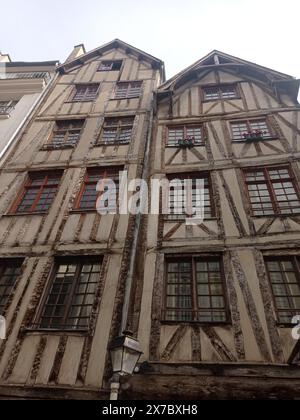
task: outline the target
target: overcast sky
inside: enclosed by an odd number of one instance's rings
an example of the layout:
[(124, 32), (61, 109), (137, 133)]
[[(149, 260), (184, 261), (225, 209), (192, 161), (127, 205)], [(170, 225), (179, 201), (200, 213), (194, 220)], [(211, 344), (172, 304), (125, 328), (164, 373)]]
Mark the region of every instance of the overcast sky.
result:
[(1, 17), (0, 32), (0, 52), (9, 53), (13, 61), (63, 60), (68, 56), (74, 45), (84, 42), (87, 51), (117, 38), (135, 46), (165, 61), (168, 78), (215, 49), (219, 50), (300, 78), (299, 29), (300, 0), (124, 0), (53, 0), (49, 1), (33, 0), (2, 0), (0, 8)]

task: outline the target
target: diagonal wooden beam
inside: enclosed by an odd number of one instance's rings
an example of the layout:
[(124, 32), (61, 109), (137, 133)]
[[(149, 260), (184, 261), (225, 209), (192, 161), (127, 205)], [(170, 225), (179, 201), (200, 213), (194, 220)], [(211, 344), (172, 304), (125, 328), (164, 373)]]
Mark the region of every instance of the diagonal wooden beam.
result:
[(299, 339), (295, 346), (288, 360), (288, 364), (294, 364), (295, 362), (296, 357), (300, 355), (300, 341)]
[(238, 360), (237, 359), (228, 348), (217, 333), (216, 332), (214, 328), (206, 326), (205, 328), (205, 326), (201, 328), (209, 339), (213, 347), (217, 353), (221, 358), (224, 361), (228, 361), (235, 362)]
[(180, 227), (182, 224), (182, 222), (178, 222), (176, 225), (171, 228), (163, 238), (163, 241), (169, 240)]
[(176, 349), (176, 348), (179, 344), (184, 336), (187, 330), (187, 325), (181, 325), (174, 333), (166, 347), (161, 356), (161, 360), (164, 361), (169, 361), (174, 353)]

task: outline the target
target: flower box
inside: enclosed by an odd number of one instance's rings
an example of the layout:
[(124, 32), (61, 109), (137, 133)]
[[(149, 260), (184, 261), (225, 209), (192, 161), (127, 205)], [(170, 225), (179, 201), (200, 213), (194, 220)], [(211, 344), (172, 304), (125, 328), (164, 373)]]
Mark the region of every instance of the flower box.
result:
[(193, 137), (189, 137), (182, 139), (178, 140), (178, 145), (179, 147), (188, 148), (193, 147), (195, 142), (195, 138)]
[(250, 131), (246, 133), (243, 134), (243, 138), (244, 138), (246, 142), (251, 142), (260, 141), (264, 139), (264, 135), (268, 133), (267, 132), (260, 130), (256, 130), (254, 131)]

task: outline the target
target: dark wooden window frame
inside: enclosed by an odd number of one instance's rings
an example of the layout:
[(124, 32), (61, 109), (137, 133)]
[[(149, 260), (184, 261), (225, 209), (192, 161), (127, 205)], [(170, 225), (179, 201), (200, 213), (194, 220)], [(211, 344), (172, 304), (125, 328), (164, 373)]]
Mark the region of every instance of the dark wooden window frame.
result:
[(243, 123), (247, 125), (247, 129), (251, 131), (251, 128), (250, 123), (253, 122), (265, 122), (270, 135), (265, 137), (264, 137), (262, 141), (268, 141), (277, 139), (278, 137), (271, 126), (271, 125), (267, 117), (262, 117), (264, 118), (256, 118), (242, 119), (230, 120), (229, 123), (230, 127), (231, 139), (233, 144), (238, 143), (245, 143), (247, 139), (243, 139), (237, 140), (239, 139), (234, 139), (233, 129), (232, 128), (232, 124)]
[[(201, 86), (202, 98), (202, 102), (208, 102), (223, 101), (241, 99), (240, 90), (239, 86), (237, 82), (233, 82), (235, 83), (224, 83), (216, 84), (216, 83), (204, 85), (205, 86)], [(225, 87), (230, 87), (232, 86), (234, 88), (236, 96), (231, 98), (225, 98), (220, 95), (220, 92), (222, 92), (222, 88)], [(218, 89), (219, 97), (215, 99), (206, 99), (206, 95), (205, 90), (210, 88), (214, 88)]]
[[(272, 186), (272, 182), (269, 176), (268, 170), (274, 170), (287, 169), (290, 177), (288, 181), (292, 183), (299, 200), (300, 200), (300, 190), (299, 188), (293, 172), (289, 165), (280, 165), (276, 166), (252, 167), (242, 168), (241, 173), (246, 192), (249, 205), (250, 205), (252, 217), (275, 217), (279, 216), (284, 217), (289, 217), (290, 215), (285, 213), (281, 213), (277, 203), (277, 199)], [(264, 184), (264, 182), (267, 186), (271, 200), (272, 205), (273, 207), (274, 213), (269, 215), (255, 215), (252, 208), (251, 199), (248, 188), (248, 185), (259, 184), (259, 183)], [(268, 177), (263, 181), (255, 181), (251, 182), (247, 181), (246, 176), (246, 172), (252, 172), (255, 171), (263, 171)], [(296, 215), (298, 213), (291, 213), (292, 215)]]
[[(128, 81), (123, 81), (117, 82), (114, 91), (113, 100), (125, 100), (136, 99), (141, 97), (143, 91), (143, 87), (144, 81), (142, 80), (132, 80)], [(136, 84), (134, 83), (140, 84), (140, 93), (133, 96), (129, 95), (128, 97), (128, 92), (130, 92), (131, 86), (132, 84)], [(117, 97), (118, 87), (119, 86), (123, 84), (124, 85), (128, 84), (126, 96), (122, 97)]]
[[(164, 266), (163, 292), (161, 322), (163, 324), (187, 324), (210, 325), (229, 325), (232, 323), (230, 307), (229, 303), (226, 279), (224, 268), (223, 255), (215, 253), (214, 255), (210, 254), (173, 254), (165, 255)], [(192, 261), (192, 279), (191, 283), (192, 287), (192, 291), (191, 295), (192, 301), (192, 309), (193, 313), (199, 311), (197, 300), (198, 295), (197, 292), (197, 283), (195, 273), (195, 263), (200, 260), (211, 261), (218, 261), (220, 264), (221, 283), (223, 290), (223, 296), (225, 304), (224, 309), (226, 316), (226, 321), (216, 321), (206, 322), (195, 320), (188, 321), (184, 320), (166, 320), (165, 316), (167, 309), (167, 290), (168, 282), (167, 277), (168, 273), (167, 269), (168, 267), (168, 263), (173, 261), (176, 262)], [(213, 309), (210, 308), (206, 311), (208, 312)]]
[[(28, 174), (25, 181), (22, 186), (18, 195), (17, 199), (15, 199), (8, 213), (10, 215), (21, 216), (25, 214), (47, 214), (49, 211), (56, 197), (60, 184), (63, 173), (63, 170), (59, 171), (37, 172), (32, 172)], [(36, 211), (36, 207), (39, 205), (39, 201), (44, 190), (48, 186), (49, 175), (53, 175), (59, 178), (57, 184), (51, 184), (52, 187), (56, 187), (55, 197), (54, 197), (50, 206), (48, 210), (40, 210)], [(26, 195), (27, 191), (31, 188), (32, 189), (40, 190), (34, 200), (30, 210), (25, 212), (18, 212), (18, 209)], [(37, 176), (44, 176), (44, 182), (39, 186), (33, 187), (32, 183)]]
[[(91, 207), (84, 208), (79, 205), (81, 205), (81, 201), (85, 191), (86, 191), (86, 185), (88, 185), (92, 184), (96, 186), (95, 182), (89, 181), (89, 175), (95, 173), (99, 173), (99, 170), (104, 171), (102, 172), (105, 177), (110, 172), (124, 171), (124, 167), (117, 166), (115, 167), (111, 166), (111, 167), (96, 168), (92, 167), (91, 168), (87, 168), (79, 193), (76, 199), (74, 207), (72, 211), (81, 213), (84, 212), (95, 212), (96, 210), (96, 204), (97, 198), (95, 202), (95, 207), (91, 208)], [(97, 199), (102, 193), (103, 192), (99, 192)]]
[(285, 327), (290, 327), (294, 324), (290, 323), (285, 323), (280, 321), (280, 312), (295, 312), (294, 316), (300, 314), (300, 309), (279, 309), (276, 302), (276, 298), (273, 290), (271, 276), (267, 264), (268, 261), (280, 261), (287, 260), (291, 261), (294, 268), (294, 272), (299, 286), (300, 286), (300, 266), (299, 255), (279, 255), (273, 256), (267, 255), (269, 256), (264, 256), (265, 266), (267, 275), (270, 285), (272, 296), (275, 311), (277, 319), (278, 326)]
[[(100, 88), (100, 83), (78, 83), (73, 86), (70, 96), (66, 102), (69, 103), (75, 103), (90, 102), (94, 102), (97, 98), (99, 94)], [(97, 86), (97, 90), (93, 98), (94, 99), (82, 99), (80, 100), (76, 99), (77, 92), (77, 88), (84, 87), (93, 86)]]
[[(123, 61), (123, 60), (119, 59), (121, 60), (102, 60), (99, 64), (97, 71), (101, 72), (114, 71), (120, 71), (122, 67)], [(102, 64), (107, 64), (107, 66), (106, 68), (102, 68), (100, 67), (104, 65)], [(111, 65), (109, 66), (108, 67), (108, 62)], [(114, 68), (115, 65), (118, 68)]]
[(40, 326), (42, 321), (42, 317), (43, 311), (48, 299), (48, 297), (57, 275), (59, 266), (63, 264), (73, 264), (77, 265), (77, 267), (74, 276), (75, 280), (72, 285), (66, 305), (65, 311), (63, 316), (66, 321), (67, 317), (72, 304), (72, 300), (79, 282), (82, 268), (85, 262), (98, 262), (100, 265), (99, 281), (99, 285), (96, 289), (94, 299), (94, 304), (96, 298), (97, 290), (101, 285), (101, 281), (103, 265), (103, 255), (94, 256), (90, 255), (82, 255), (74, 257), (75, 256), (58, 257), (55, 259), (50, 271), (47, 282), (47, 285), (39, 303), (36, 314), (31, 325), (30, 324), (30, 329), (35, 330), (45, 330), (49, 332), (54, 331), (60, 331), (87, 332), (90, 327), (84, 328), (64, 328), (64, 324), (59, 328), (44, 328)]
[[(75, 148), (79, 141), (83, 131), (85, 123), (85, 119), (72, 119), (68, 120), (58, 120), (55, 122), (55, 126), (47, 142), (42, 148), (42, 150), (52, 150), (71, 149)], [(64, 140), (60, 146), (55, 146), (53, 143), (53, 138), (54, 140), (56, 134), (61, 131), (61, 132), (65, 132)], [(75, 132), (79, 132), (78, 137), (77, 143), (74, 145), (68, 145), (67, 142), (70, 133)], [(76, 125), (74, 128), (70, 126), (69, 128), (60, 128), (59, 125), (65, 123), (65, 124), (69, 123), (70, 125), (75, 122), (76, 122), (78, 121), (82, 122), (82, 126), (76, 128)]]
[[(135, 115), (133, 116), (132, 116), (109, 117), (105, 118), (101, 132), (97, 142), (96, 142), (95, 146), (108, 146), (123, 145), (129, 145), (132, 139), (133, 131), (135, 119)], [(103, 137), (105, 129), (109, 129), (110, 128), (116, 128), (116, 138), (118, 139), (113, 142), (104, 142)], [(123, 130), (121, 129), (126, 127), (129, 128), (130, 126), (131, 130), (131, 139), (127, 141), (124, 141), (120, 142), (119, 139)], [(118, 122), (117, 126), (112, 127), (106, 126), (106, 124), (108, 120), (114, 120), (118, 121)], [(122, 124), (122, 120), (126, 120), (124, 119), (132, 119), (132, 123)]]
[(166, 147), (171, 148), (177, 148), (180, 146), (178, 145), (169, 145), (169, 131), (173, 129), (183, 129), (184, 133), (183, 137), (186, 138), (187, 136), (187, 130), (190, 128), (196, 128), (201, 130), (201, 143), (195, 143), (195, 147), (198, 147), (205, 146), (204, 131), (204, 129), (203, 124), (199, 124), (191, 123), (189, 124), (185, 124), (171, 125), (167, 126), (166, 131)]
[[(20, 273), (24, 260), (24, 258), (7, 258), (3, 259), (0, 259), (0, 286), (5, 286), (1, 284), (1, 279), (5, 272), (5, 271), (8, 267), (12, 267), (17, 268), (20, 270), (16, 275), (14, 279), (14, 284), (8, 284), (5, 285), (6, 289), (10, 292), (5, 294), (5, 301), (4, 306), (2, 303), (3, 308), (3, 312), (2, 313), (0, 309), (0, 315), (4, 315), (5, 314), (5, 310), (8, 303), (11, 295), (13, 294), (15, 289), (17, 285), (18, 279), (20, 278), (21, 272)], [(0, 299), (2, 297), (3, 299), (3, 295), (0, 295)]]
[[(211, 180), (211, 173), (207, 171), (202, 171), (204, 172), (199, 172), (175, 173), (167, 174), (166, 176), (169, 181), (172, 181), (172, 179), (183, 179), (196, 178), (200, 176), (202, 178), (207, 178), (208, 182), (209, 190), (210, 201), (211, 217), (204, 219), (205, 222), (205, 220), (209, 220), (217, 218), (217, 215), (215, 203), (213, 199), (213, 188)], [(181, 221), (185, 220), (187, 216), (185, 215), (179, 215), (175, 218), (174, 219), (169, 216), (171, 215), (163, 215), (165, 221), (168, 222), (177, 221)]]

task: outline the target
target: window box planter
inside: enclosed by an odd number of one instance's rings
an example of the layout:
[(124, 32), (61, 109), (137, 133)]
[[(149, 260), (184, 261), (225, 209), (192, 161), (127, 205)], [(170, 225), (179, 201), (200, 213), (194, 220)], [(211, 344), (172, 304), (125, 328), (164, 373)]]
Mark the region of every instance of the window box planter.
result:
[(256, 131), (245, 133), (244, 132), (243, 136), (246, 142), (255, 142), (260, 141), (264, 139), (264, 135), (268, 134), (267, 133), (260, 130), (256, 130)]
[(193, 137), (189, 137), (187, 138), (178, 140), (178, 146), (182, 148), (190, 148), (194, 146), (195, 140)]

